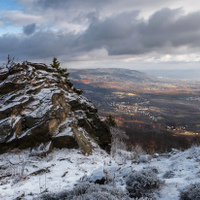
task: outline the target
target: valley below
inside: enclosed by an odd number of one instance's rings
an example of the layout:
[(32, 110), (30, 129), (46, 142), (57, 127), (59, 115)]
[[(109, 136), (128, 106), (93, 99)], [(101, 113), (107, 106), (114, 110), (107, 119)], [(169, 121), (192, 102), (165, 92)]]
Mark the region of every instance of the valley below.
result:
[(99, 115), (105, 119), (109, 114), (113, 115), (119, 127), (126, 130), (131, 144), (140, 144), (149, 150), (164, 151), (169, 150), (172, 148), (188, 148), (191, 144), (199, 142), (200, 130), (200, 81), (179, 80), (163, 78), (158, 78), (154, 76), (132, 70), (116, 69), (74, 69), (70, 71), (70, 79), (75, 85), (77, 87), (83, 89), (84, 95), (96, 105)]

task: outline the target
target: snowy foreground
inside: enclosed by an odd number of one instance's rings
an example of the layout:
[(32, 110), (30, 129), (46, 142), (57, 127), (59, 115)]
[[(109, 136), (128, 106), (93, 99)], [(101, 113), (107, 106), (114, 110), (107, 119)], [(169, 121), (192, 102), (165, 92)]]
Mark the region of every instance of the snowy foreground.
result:
[(126, 179), (133, 173), (145, 169), (150, 169), (156, 172), (157, 176), (164, 182), (161, 188), (155, 192), (154, 199), (171, 200), (177, 200), (182, 189), (191, 184), (200, 182), (200, 147), (192, 147), (192, 148), (183, 152), (175, 150), (168, 154), (157, 154), (153, 156), (143, 155), (136, 159), (133, 154), (123, 151), (121, 151), (113, 158), (102, 150), (96, 150), (91, 156), (84, 156), (77, 150), (70, 150), (66, 149), (60, 150), (55, 150), (45, 157), (36, 156), (32, 156), (28, 150), (24, 151), (14, 150), (16, 151), (0, 155), (0, 199), (4, 200), (15, 199), (37, 199), (46, 192), (51, 192), (58, 193), (67, 190), (72, 189), (75, 184), (86, 181), (93, 182), (105, 176), (110, 180), (109, 184), (126, 192)]

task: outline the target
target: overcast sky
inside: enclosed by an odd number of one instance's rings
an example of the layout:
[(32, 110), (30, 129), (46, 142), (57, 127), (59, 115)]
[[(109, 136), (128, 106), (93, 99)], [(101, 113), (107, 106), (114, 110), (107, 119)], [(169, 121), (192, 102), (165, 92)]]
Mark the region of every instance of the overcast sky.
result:
[(73, 68), (80, 68), (115, 67), (135, 69), (139, 70), (150, 69), (186, 69), (199, 68), (200, 64), (200, 2), (193, 0), (98, 0), (0, 0), (0, 59), (1, 63), (5, 62), (8, 54), (20, 61), (27, 60), (35, 62), (43, 62), (50, 63), (55, 55), (59, 59), (64, 67)]

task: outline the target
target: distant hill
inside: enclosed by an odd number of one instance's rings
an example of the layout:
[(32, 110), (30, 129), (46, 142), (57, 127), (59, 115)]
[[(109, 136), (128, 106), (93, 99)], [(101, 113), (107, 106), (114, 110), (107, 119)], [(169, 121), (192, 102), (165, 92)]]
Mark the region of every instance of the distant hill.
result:
[(151, 75), (149, 75), (143, 72), (141, 72), (134, 70), (125, 69), (109, 68), (110, 69), (102, 68), (99, 68), (95, 69), (69, 69), (70, 75), (70, 79), (77, 87), (77, 84), (81, 86), (82, 89), (89, 89), (83, 85), (86, 85), (92, 87), (106, 88), (115, 89), (113, 88), (121, 89), (130, 87), (134, 84), (152, 82), (159, 80), (157, 78)]
[(191, 69), (189, 70), (146, 70), (142, 71), (148, 74), (152, 74), (151, 75), (159, 77), (175, 79), (184, 80), (200, 80), (200, 70), (197, 70)]

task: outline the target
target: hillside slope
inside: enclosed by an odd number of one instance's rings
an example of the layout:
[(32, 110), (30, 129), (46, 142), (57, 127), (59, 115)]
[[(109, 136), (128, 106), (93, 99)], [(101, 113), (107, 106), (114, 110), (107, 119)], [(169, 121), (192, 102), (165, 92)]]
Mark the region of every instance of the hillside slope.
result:
[(153, 82), (158, 79), (157, 78), (153, 76), (134, 70), (125, 69), (111, 68), (106, 69), (106, 68), (99, 68), (95, 69), (71, 69), (69, 70), (71, 79), (74, 83), (83, 85), (83, 87), (86, 85), (102, 88), (117, 88), (117, 89), (126, 87), (126, 89), (129, 87), (133, 87), (133, 84), (140, 84), (149, 82)]

